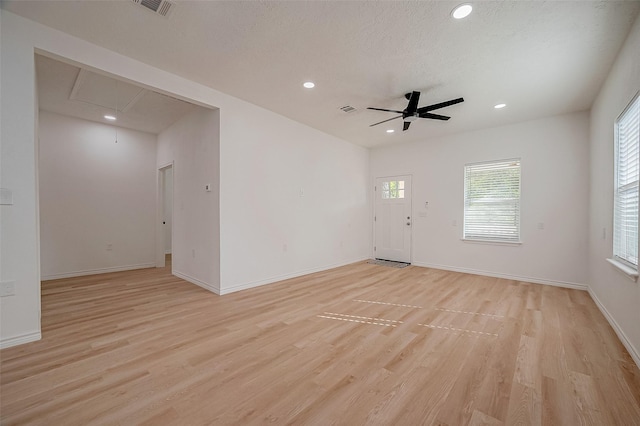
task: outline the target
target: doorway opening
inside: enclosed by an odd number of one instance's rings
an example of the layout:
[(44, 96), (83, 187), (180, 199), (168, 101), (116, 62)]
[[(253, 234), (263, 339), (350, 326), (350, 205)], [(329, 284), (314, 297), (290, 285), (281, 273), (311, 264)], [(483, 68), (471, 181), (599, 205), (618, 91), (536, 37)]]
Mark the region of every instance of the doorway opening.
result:
[(172, 254), (173, 204), (173, 181), (174, 183), (173, 163), (163, 166), (158, 169), (158, 218), (159, 228), (155, 234), (158, 236), (156, 248), (156, 267), (171, 267)]

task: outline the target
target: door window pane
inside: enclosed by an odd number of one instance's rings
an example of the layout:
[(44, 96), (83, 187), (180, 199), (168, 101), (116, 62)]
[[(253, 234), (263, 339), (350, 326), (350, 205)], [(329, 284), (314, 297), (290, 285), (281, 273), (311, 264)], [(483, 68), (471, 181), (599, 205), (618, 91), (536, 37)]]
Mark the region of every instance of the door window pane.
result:
[(382, 191), (381, 191), (383, 199), (397, 199), (404, 198), (405, 182), (403, 181), (390, 181), (382, 183)]

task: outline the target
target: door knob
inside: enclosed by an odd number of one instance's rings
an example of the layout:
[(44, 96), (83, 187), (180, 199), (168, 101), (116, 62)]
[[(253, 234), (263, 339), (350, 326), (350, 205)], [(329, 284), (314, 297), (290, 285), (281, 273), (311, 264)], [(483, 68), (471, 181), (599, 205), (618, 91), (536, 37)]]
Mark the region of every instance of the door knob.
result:
[(411, 223), (409, 222), (406, 223), (409, 227)]

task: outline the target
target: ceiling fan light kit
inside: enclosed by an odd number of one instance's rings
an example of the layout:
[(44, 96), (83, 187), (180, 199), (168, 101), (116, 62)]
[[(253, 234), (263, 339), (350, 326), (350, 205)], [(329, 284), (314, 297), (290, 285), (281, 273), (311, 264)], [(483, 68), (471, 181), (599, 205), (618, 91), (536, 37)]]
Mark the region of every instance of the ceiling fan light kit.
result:
[(386, 112), (391, 112), (401, 114), (401, 115), (370, 125), (371, 127), (402, 117), (403, 119), (403, 131), (408, 130), (411, 123), (419, 118), (425, 118), (445, 121), (450, 119), (450, 117), (431, 113), (430, 111), (432, 111), (443, 108), (463, 102), (464, 102), (464, 98), (459, 98), (431, 105), (418, 108), (420, 92), (415, 91), (405, 94), (405, 98), (409, 100), (407, 108), (402, 111), (371, 107), (366, 108), (368, 109)]

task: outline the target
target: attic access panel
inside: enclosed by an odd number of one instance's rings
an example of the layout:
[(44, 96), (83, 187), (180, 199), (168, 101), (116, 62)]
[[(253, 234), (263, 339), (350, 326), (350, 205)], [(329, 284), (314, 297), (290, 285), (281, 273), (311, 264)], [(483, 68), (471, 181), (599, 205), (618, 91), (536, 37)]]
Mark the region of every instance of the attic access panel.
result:
[(81, 68), (69, 98), (71, 100), (84, 102), (111, 110), (126, 111), (144, 94), (145, 90), (137, 86), (110, 78)]

